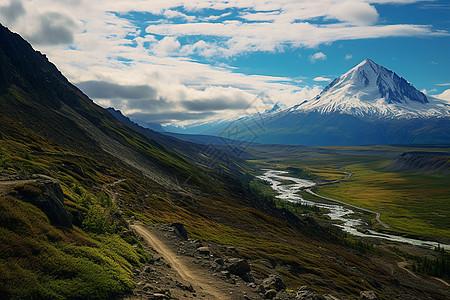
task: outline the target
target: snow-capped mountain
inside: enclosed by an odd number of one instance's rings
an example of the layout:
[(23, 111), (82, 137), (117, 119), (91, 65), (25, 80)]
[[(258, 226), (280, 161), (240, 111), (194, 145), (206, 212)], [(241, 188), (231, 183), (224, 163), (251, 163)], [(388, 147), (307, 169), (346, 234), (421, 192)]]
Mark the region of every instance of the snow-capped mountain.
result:
[(184, 133), (206, 134), (260, 143), (276, 143), (314, 146), (335, 145), (392, 144), (450, 144), (450, 106), (447, 102), (425, 95), (395, 73), (375, 63), (371, 59), (366, 59), (355, 67), (333, 81), (316, 97), (287, 109), (276, 106), (272, 109), (243, 118), (217, 121), (212, 123), (195, 125), (186, 128)]
[(335, 112), (358, 116), (372, 116), (396, 118), (402, 118), (440, 116), (450, 116), (450, 105), (438, 99), (428, 97), (419, 91), (403, 78), (399, 77), (396, 73), (385, 68), (377, 64), (370, 59), (366, 59), (343, 75), (334, 80), (318, 95), (314, 98), (293, 107), (288, 111), (309, 112), (318, 112), (322, 114), (327, 114)]

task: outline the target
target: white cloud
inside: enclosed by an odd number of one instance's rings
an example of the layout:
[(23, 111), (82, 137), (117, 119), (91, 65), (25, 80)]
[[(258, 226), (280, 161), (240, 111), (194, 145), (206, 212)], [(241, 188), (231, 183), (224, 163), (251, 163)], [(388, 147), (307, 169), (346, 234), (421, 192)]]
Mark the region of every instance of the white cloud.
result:
[(432, 31), (430, 27), (425, 25), (402, 25), (352, 26), (342, 23), (327, 25), (319, 25), (308, 22), (299, 22), (291, 23), (282, 21), (278, 22), (261, 22), (245, 23), (238, 21), (227, 21), (220, 23), (210, 23), (202, 22), (178, 24), (151, 24), (146, 29), (146, 33), (168, 36), (210, 36), (222, 38), (219, 42), (214, 43), (218, 53), (227, 56), (250, 52), (263, 51), (276, 51), (286, 45), (293, 47), (306, 47), (310, 48), (340, 40), (348, 40), (378, 38), (396, 36), (421, 36), (444, 35), (444, 33)]
[(350, 54), (346, 54), (345, 59), (348, 60), (352, 59), (354, 57)]
[(176, 50), (180, 48), (181, 44), (180, 43), (177, 39), (176, 37), (166, 36), (168, 37), (165, 37), (153, 46), (152, 51), (157, 55), (161, 56), (165, 56), (173, 54)]
[(315, 63), (320, 60), (325, 60), (327, 59), (327, 55), (321, 52), (318, 52), (314, 54), (309, 57), (309, 58), (311, 62), (311, 63)]
[(180, 18), (185, 19), (190, 22), (191, 22), (197, 19), (196, 18), (195, 16), (189, 16), (183, 13), (173, 10), (167, 9), (169, 10), (165, 10), (163, 14), (166, 18)]
[(321, 77), (317, 77), (313, 79), (314, 81), (319, 82), (327, 82), (332, 80), (329, 78)]
[(450, 83), (442, 83), (438, 84), (436, 84), (434, 85), (441, 86), (450, 86)]
[(375, 23), (378, 19), (378, 12), (373, 6), (366, 2), (351, 0), (349, 1), (337, 2), (337, 3), (329, 7), (329, 18), (335, 18), (341, 21), (346, 22), (357, 25), (371, 25)]
[[(228, 57), (261, 51), (278, 52), (287, 48), (311, 48), (341, 40), (369, 39), (402, 36), (440, 36), (448, 33), (435, 30), (430, 26), (410, 24), (377, 24), (378, 13), (374, 4), (413, 3), (419, 0), (353, 0), (349, 1), (327, 0), (304, 1), (294, 0), (273, 0), (269, 1), (251, 0), (230, 1), (220, 0), (135, 0), (131, 1), (121, 0), (109, 1), (61, 0), (0, 0), (0, 16), (4, 25), (26, 37), (36, 37), (32, 44), (46, 54), (72, 82), (105, 82), (123, 87), (155, 91), (148, 95), (149, 101), (144, 103), (142, 99), (130, 99), (125, 93), (121, 99), (94, 99), (103, 105), (114, 105), (128, 113), (150, 114), (156, 110), (173, 121), (185, 112), (189, 118), (201, 117), (214, 118), (217, 113), (222, 117), (235, 114), (237, 106), (253, 103), (250, 112), (267, 109), (260, 101), (253, 102), (261, 92), (274, 101), (290, 106), (313, 97), (322, 90), (320, 86), (305, 87), (297, 79), (272, 76), (245, 75), (228, 66), (216, 67), (193, 60), (196, 54), (207, 58)], [(129, 12), (152, 14), (152, 21), (147, 23), (129, 19)], [(320, 52), (311, 56), (312, 61), (326, 59), (326, 55)], [(212, 109), (204, 114), (195, 114), (202, 107)], [(207, 8), (209, 16), (198, 13)], [(324, 25), (322, 19), (328, 19)]]

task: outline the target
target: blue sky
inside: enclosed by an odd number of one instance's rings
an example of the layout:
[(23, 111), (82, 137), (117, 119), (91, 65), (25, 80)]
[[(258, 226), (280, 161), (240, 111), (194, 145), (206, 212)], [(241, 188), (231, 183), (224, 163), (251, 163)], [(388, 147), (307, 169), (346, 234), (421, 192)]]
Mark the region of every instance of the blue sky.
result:
[(364, 59), (369, 58), (404, 77), (420, 90), (450, 100), (450, 3), (445, 1), (385, 0), (319, 0), (311, 1), (289, 0), (242, 0), (238, 1), (210, 0), (183, 1), (179, 0), (92, 1), (82, 0), (61, 1), (53, 0), (0, 0), (0, 22), (29, 40), (35, 48), (45, 53), (67, 77), (100, 105), (116, 107), (133, 118), (151, 122), (174, 123), (181, 124), (247, 114), (268, 109), (276, 102), (289, 107), (314, 96), (332, 79), (344, 73)]

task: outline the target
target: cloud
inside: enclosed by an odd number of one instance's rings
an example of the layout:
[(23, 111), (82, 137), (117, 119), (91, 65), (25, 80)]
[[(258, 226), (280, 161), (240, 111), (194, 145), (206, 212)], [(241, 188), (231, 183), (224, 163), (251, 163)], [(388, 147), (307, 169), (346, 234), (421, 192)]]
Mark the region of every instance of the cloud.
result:
[(12, 23), (16, 21), (17, 19), (25, 14), (25, 10), (22, 4), (19, 0), (11, 0), (9, 4), (3, 5), (0, 6), (0, 16), (5, 19), (7, 23)]
[(229, 87), (228, 88), (218, 87), (213, 88), (208, 88), (203, 95), (204, 99), (198, 99), (186, 101), (183, 101), (182, 104), (186, 109), (193, 111), (208, 111), (231, 110), (243, 110), (251, 106), (252, 99), (254, 101), (255, 96), (251, 94), (242, 91), (238, 89)]
[(350, 54), (346, 54), (345, 59), (348, 60), (352, 59), (354, 57)]
[(78, 87), (91, 98), (110, 99), (155, 99), (157, 96), (157, 91), (153, 88), (149, 86), (143, 85), (132, 86), (130, 85), (121, 85), (103, 81), (87, 81), (85, 82), (76, 83)]
[(327, 82), (332, 80), (329, 78), (321, 77), (317, 77), (313, 79), (314, 81), (319, 82)]
[(225, 99), (212, 99), (208, 100), (186, 101), (182, 101), (182, 105), (187, 109), (193, 111), (201, 111), (222, 110), (242, 110), (248, 107), (249, 103), (236, 101), (230, 102)]
[(357, 25), (371, 25), (377, 22), (379, 16), (377, 10), (373, 6), (366, 2), (352, 0), (350, 1), (343, 1), (329, 7), (329, 18), (335, 18), (341, 21), (346, 22)]
[(173, 54), (181, 45), (177, 38), (172, 36), (168, 36), (166, 37), (165, 37), (156, 44), (152, 49), (153, 53), (160, 56), (165, 56)]
[(441, 86), (450, 86), (450, 83), (442, 83), (438, 84), (436, 84), (434, 85)]
[(215, 115), (215, 112), (202, 112), (198, 113), (188, 112), (168, 112), (166, 113), (159, 113), (155, 114), (151, 113), (133, 113), (128, 115), (131, 119), (136, 120), (153, 123), (162, 123), (190, 121), (195, 120), (195, 121), (202, 120)]
[(436, 88), (434, 88), (430, 90), (424, 89), (422, 89), (421, 92), (426, 95), (431, 95), (429, 94), (434, 93), (438, 91)]
[(402, 36), (421, 36), (446, 35), (446, 32), (433, 32), (429, 26), (423, 25), (410, 25), (402, 24), (398, 25), (358, 26), (350, 26), (342, 23), (327, 25), (321, 25), (304, 22), (289, 23), (284, 20), (279, 22), (243, 22), (235, 20), (218, 23), (208, 23), (204, 22), (175, 24), (151, 24), (146, 29), (147, 33), (165, 36), (190, 37), (216, 37), (212, 43), (218, 55), (227, 57), (244, 53), (263, 51), (275, 52), (283, 49), (286, 44), (293, 48), (306, 47), (310, 48), (340, 40), (350, 40)]
[(327, 59), (327, 55), (325, 55), (325, 54), (321, 52), (318, 52), (314, 54), (309, 57), (311, 63), (315, 63), (320, 60), (325, 60)]
[[(121, 109), (125, 114), (147, 118), (149, 122), (188, 122), (228, 117), (271, 109), (259, 94), (263, 94), (274, 103), (278, 102), (286, 106), (294, 105), (317, 95), (323, 89), (320, 85), (306, 86), (296, 78), (245, 74), (231, 65), (235, 57), (260, 52), (280, 52), (294, 50), (301, 53), (302, 48), (313, 48), (343, 40), (373, 39), (389, 37), (415, 37), (448, 36), (448, 32), (433, 29), (430, 25), (378, 23), (378, 4), (387, 5), (418, 2), (414, 0), (354, 0), (350, 1), (324, 0), (309, 1), (289, 0), (255, 1), (198, 0), (194, 1), (178, 0), (156, 1), (141, 0), (127, 1), (36, 0), (20, 1), (0, 0), (0, 18), (15, 20), (10, 27), (31, 41), (33, 45), (46, 54), (72, 82), (78, 82), (80, 87), (99, 104)], [(319, 51), (312, 60), (318, 61), (327, 57)], [(5, 13), (4, 7), (10, 7), (15, 2), (16, 8)]]
[(189, 16), (185, 14), (178, 11), (172, 10), (168, 9), (170, 10), (165, 10), (163, 14), (166, 18), (180, 18), (185, 19), (188, 21), (193, 21), (197, 18), (194, 16)]
[(35, 44), (40, 45), (48, 45), (69, 44), (74, 41), (74, 29), (76, 29), (76, 24), (73, 19), (66, 15), (58, 13), (50, 12), (40, 16), (38, 21), (38, 25), (35, 31), (31, 35), (27, 35), (28, 40)]
[(217, 46), (212, 43), (209, 43), (203, 40), (201, 40), (191, 45), (187, 45), (183, 46), (179, 53), (181, 53), (188, 56), (193, 54), (197, 54), (207, 58), (210, 58), (219, 54), (223, 54), (226, 52), (230, 52), (223, 49), (217, 48)]

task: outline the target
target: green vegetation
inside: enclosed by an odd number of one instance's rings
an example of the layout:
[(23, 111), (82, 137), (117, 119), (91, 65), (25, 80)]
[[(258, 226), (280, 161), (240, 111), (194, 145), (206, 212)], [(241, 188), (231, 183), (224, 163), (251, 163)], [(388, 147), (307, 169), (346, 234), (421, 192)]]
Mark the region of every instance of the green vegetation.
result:
[(450, 238), (450, 225), (447, 221), (450, 217), (450, 209), (448, 201), (449, 188), (448, 183), (448, 176), (440, 174), (423, 174), (412, 172), (391, 172), (386, 169), (388, 161), (379, 161), (349, 165), (345, 169), (354, 174), (351, 178), (338, 184), (320, 187), (317, 191), (320, 195), (333, 198), (380, 212), (382, 221), (390, 225), (392, 229), (400, 233), (438, 238)]
[(0, 298), (5, 299), (104, 299), (114, 295), (128, 292), (134, 287), (131, 270), (147, 258), (143, 253), (138, 251), (116, 234), (104, 235), (88, 235), (77, 229), (56, 228), (51, 225), (43, 212), (32, 205), (10, 196), (0, 197), (0, 279)]
[(450, 239), (450, 225), (448, 221), (450, 214), (448, 175), (437, 172), (425, 174), (413, 171), (398, 172), (390, 171), (389, 166), (392, 160), (392, 153), (400, 154), (407, 151), (434, 152), (449, 152), (449, 148), (443, 147), (426, 148), (425, 146), (407, 147), (379, 146), (353, 147), (319, 147), (313, 148), (289, 146), (264, 146), (247, 149), (252, 156), (251, 162), (259, 168), (274, 168), (287, 170), (295, 174), (300, 174), (306, 178), (313, 178), (317, 180), (335, 180), (345, 178), (348, 173), (354, 173), (352, 177), (337, 184), (325, 185), (317, 187), (317, 194), (370, 209), (381, 213), (381, 220), (391, 226), (390, 230), (400, 234), (422, 237), (428, 237), (445, 241)]
[(425, 257), (416, 256), (413, 258), (417, 261), (412, 266), (412, 271), (446, 279), (450, 278), (450, 254), (443, 251), (441, 251), (436, 259), (428, 259), (425, 255)]
[(402, 251), (396, 247), (390, 247), (390, 250), (396, 254), (410, 261), (414, 261), (408, 266), (412, 271), (428, 275), (446, 279), (450, 279), (450, 253), (439, 247), (435, 250), (433, 254), (429, 256), (423, 256), (413, 255), (406, 252)]
[[(3, 163), (3, 172), (41, 173), (56, 178), (61, 182), (66, 207), (74, 216), (75, 230), (53, 228), (42, 213), (34, 215), (41, 216), (49, 228), (42, 232), (63, 232), (66, 237), (61, 240), (49, 238), (44, 234), (39, 235), (29, 232), (31, 241), (23, 248), (30, 249), (39, 246), (37, 252), (32, 251), (19, 268), (8, 260), (18, 262), (18, 258), (11, 258), (0, 253), (3, 278), (7, 278), (2, 293), (18, 298), (27, 298), (39, 288), (39, 295), (56, 294), (53, 298), (63, 298), (71, 294), (85, 298), (99, 298), (127, 292), (133, 287), (131, 269), (147, 258), (140, 248), (130, 247), (138, 241), (124, 226), (121, 218), (116, 217), (117, 208), (104, 191), (106, 185), (121, 178), (126, 180), (115, 185), (113, 191), (120, 195), (118, 201), (128, 204), (122, 207), (122, 215), (127, 218), (133, 216), (147, 224), (178, 222), (184, 223), (190, 236), (214, 243), (234, 245), (239, 250), (237, 255), (253, 260), (265, 258), (293, 269), (284, 276), (289, 286), (294, 288), (303, 285), (316, 286), (318, 292), (333, 292), (338, 295), (359, 295), (359, 290), (378, 290), (378, 285), (358, 279), (358, 275), (343, 265), (342, 260), (367, 274), (374, 281), (389, 284), (389, 276), (360, 256), (360, 252), (373, 253), (365, 245), (340, 237), (319, 225), (312, 217), (294, 217), (303, 215), (316, 216), (318, 209), (300, 205), (290, 206), (273, 198), (274, 194), (270, 186), (259, 180), (252, 180), (252, 176), (244, 176), (239, 180), (211, 173), (220, 183), (214, 183), (205, 176), (182, 186), (189, 194), (181, 195), (158, 185), (106, 156), (94, 158), (72, 151), (43, 138), (24, 128), (17, 129), (15, 124), (6, 122), (0, 144), (0, 159)], [(316, 164), (323, 158), (322, 154), (306, 164), (293, 160), (293, 170), (301, 176), (330, 180), (344, 177), (346, 173), (339, 168), (340, 164), (330, 158), (323, 161), (327, 164), (322, 168)], [(48, 274), (43, 270), (46, 262), (43, 257), (60, 257), (71, 262), (64, 271), (50, 268)], [(4, 234), (4, 247), (14, 247), (13, 235)], [(355, 158), (347, 156), (345, 164), (359, 162)], [(2, 224), (0, 228), (14, 232), (15, 228), (9, 228)], [(25, 285), (20, 285), (20, 278), (28, 278)], [(48, 248), (61, 255), (49, 255)], [(195, 167), (188, 163), (184, 167), (188, 170)], [(95, 292), (88, 288), (95, 282)], [(12, 271), (21, 268), (25, 271), (19, 273)], [(25, 220), (31, 211), (25, 211)], [(91, 276), (96, 276), (96, 281), (91, 281)], [(46, 277), (53, 280), (43, 281)], [(116, 263), (108, 263), (113, 259)], [(27, 284), (31, 281), (37, 284)]]
[(116, 208), (104, 192), (91, 188), (96, 184), (112, 182), (117, 174), (113, 169), (84, 156), (78, 155), (52, 143), (25, 129), (18, 130), (11, 122), (3, 122), (2, 127), (2, 139), (0, 139), (0, 171), (3, 175), (24, 173), (29, 174), (40, 173), (59, 179), (64, 193), (65, 206), (74, 217), (74, 229), (53, 226), (43, 212), (33, 205), (12, 196), (31, 197), (39, 196), (43, 192), (35, 182), (17, 186), (6, 195), (7, 191), (0, 191), (0, 259), (0, 299), (104, 299), (118, 294), (129, 293), (134, 286), (132, 270), (150, 257), (139, 247), (134, 247), (138, 242), (114, 215)]

